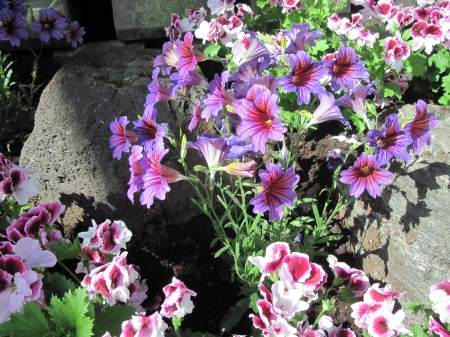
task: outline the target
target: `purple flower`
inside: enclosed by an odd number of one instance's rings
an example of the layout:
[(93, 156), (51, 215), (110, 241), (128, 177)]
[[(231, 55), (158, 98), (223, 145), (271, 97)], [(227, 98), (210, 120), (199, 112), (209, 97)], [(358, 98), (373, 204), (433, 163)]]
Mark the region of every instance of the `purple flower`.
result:
[(281, 79), (280, 84), (283, 85), (282, 92), (297, 92), (298, 99), (297, 103), (300, 105), (304, 103), (307, 104), (310, 102), (310, 93), (317, 94), (326, 90), (319, 81), (328, 74), (328, 70), (324, 67), (322, 62), (313, 62), (313, 61), (310, 55), (303, 51), (298, 51), (296, 55), (292, 54), (290, 57), (290, 64), (292, 72)]
[(27, 9), (23, 6), (22, 5), (24, 1), (25, 0), (12, 0), (10, 1), (9, 2), (9, 9), (16, 13), (22, 13), (20, 14), (25, 15), (28, 13)]
[(188, 89), (186, 95), (189, 90), (191, 86), (199, 86), (208, 87), (208, 82), (204, 78), (198, 71), (194, 69), (194, 70), (188, 72), (187, 76), (182, 77), (178, 71), (170, 75), (170, 80), (173, 84), (169, 89), (170, 95), (175, 95), (178, 89), (182, 86), (186, 86)]
[(82, 44), (83, 40), (82, 35), (83, 37), (86, 33), (84, 29), (84, 27), (80, 27), (78, 22), (76, 21), (75, 21), (71, 23), (71, 27), (69, 32), (66, 35), (67, 42), (72, 44), (72, 47), (75, 48), (77, 47), (77, 44)]
[(180, 45), (181, 41), (177, 40), (173, 42), (171, 41), (164, 43), (162, 51), (164, 52), (156, 57), (153, 63), (154, 67), (162, 67), (163, 69), (162, 73), (165, 76), (169, 75), (172, 68), (177, 66), (176, 64), (180, 57), (175, 51), (178, 46)]
[(350, 195), (354, 195), (357, 199), (365, 190), (374, 198), (377, 196), (381, 196), (380, 184), (390, 184), (391, 182), (390, 178), (393, 173), (381, 168), (372, 154), (367, 155), (364, 151), (356, 161), (354, 167), (341, 172), (340, 182), (351, 185), (349, 192)]
[(4, 0), (0, 0), (0, 10), (4, 9), (8, 9), (9, 7), (9, 1)]
[(413, 152), (420, 154), (423, 150), (423, 145), (425, 144), (430, 145), (431, 141), (431, 136), (429, 131), (438, 127), (440, 123), (439, 121), (435, 119), (435, 113), (427, 113), (427, 104), (423, 100), (420, 100), (415, 104), (416, 108), (416, 115), (413, 121), (407, 124), (404, 129), (405, 134), (411, 138), (413, 142)]
[(208, 58), (200, 51), (194, 49), (193, 44), (193, 35), (190, 31), (184, 36), (184, 41), (180, 41), (180, 43), (175, 51), (180, 57), (176, 63), (176, 65), (179, 69), (180, 75), (185, 76), (189, 73), (187, 72), (194, 70), (198, 62), (204, 61)]
[(316, 109), (313, 114), (312, 118), (307, 124), (304, 128), (308, 128), (313, 125), (322, 123), (327, 121), (334, 120), (340, 121), (340, 122), (349, 127), (350, 127), (349, 122), (344, 118), (339, 109), (335, 104), (334, 96), (328, 92), (319, 93), (320, 105)]
[(340, 165), (344, 165), (345, 164), (342, 157), (340, 149), (333, 149), (335, 150), (330, 150), (328, 153), (327, 159), (326, 159), (328, 163), (327, 164), (328, 169), (331, 169), (334, 173)]
[(163, 87), (159, 82), (158, 78), (160, 70), (159, 68), (155, 68), (152, 73), (152, 82), (148, 86), (149, 93), (146, 98), (146, 104), (144, 105), (148, 110), (152, 111), (155, 104), (162, 101), (168, 101), (174, 98), (170, 93), (168, 88)]
[(0, 23), (1, 21), (0, 30), (0, 39), (4, 39), (9, 38), (12, 46), (20, 46), (20, 39), (28, 39), (28, 32), (24, 28), (27, 21), (22, 15), (21, 13), (17, 13), (5, 8), (0, 12)]
[(240, 41), (236, 41), (233, 45), (232, 50), (233, 59), (236, 65), (240, 66), (247, 62), (255, 59), (266, 58), (270, 58), (271, 54), (265, 46), (259, 42), (259, 40), (254, 32), (248, 32)]
[(67, 26), (66, 19), (59, 12), (52, 8), (48, 8), (46, 9), (41, 9), (39, 13), (39, 20), (31, 23), (32, 31), (40, 34), (41, 41), (42, 41), (47, 43), (50, 39), (50, 37), (54, 37), (58, 40), (63, 37), (61, 29)]
[[(240, 66), (238, 71), (230, 75), (229, 80), (233, 82), (232, 87), (236, 92), (240, 92), (243, 87), (247, 87), (245, 93), (248, 89), (249, 83), (251, 79), (260, 77), (265, 69), (269, 68), (269, 61), (264, 57), (258, 59), (254, 59), (248, 62), (247, 62)], [(238, 94), (235, 95), (238, 96)]]
[(385, 126), (383, 130), (370, 130), (368, 135), (369, 145), (376, 148), (376, 159), (379, 165), (384, 165), (388, 163), (390, 159), (394, 156), (397, 158), (403, 158), (406, 162), (412, 159), (407, 150), (407, 146), (412, 143), (412, 140), (402, 131), (398, 121), (398, 118), (396, 114), (387, 115), (385, 122)]
[(278, 164), (266, 163), (266, 170), (259, 170), (258, 174), (262, 182), (262, 191), (249, 202), (255, 206), (253, 212), (257, 214), (269, 210), (269, 221), (277, 220), (280, 221), (283, 216), (283, 205), (288, 206), (294, 206), (293, 200), (295, 199), (296, 195), (293, 189), (301, 178), (295, 173), (293, 167), (288, 168), (284, 173), (281, 165)]
[(367, 117), (367, 96), (372, 94), (374, 91), (371, 84), (366, 86), (358, 85), (353, 89), (351, 94), (347, 94), (343, 96), (336, 100), (336, 105), (343, 106), (347, 107), (351, 109), (357, 114), (362, 117), (367, 125), (369, 124)]
[(207, 120), (201, 117), (202, 110), (200, 109), (201, 107), (201, 102), (198, 100), (197, 100), (194, 105), (194, 107), (192, 113), (192, 118), (188, 126), (188, 129), (191, 133), (196, 126), (199, 122), (204, 122)]
[(229, 76), (229, 71), (225, 71), (220, 74), (222, 75), (215, 74), (214, 80), (209, 84), (210, 93), (205, 96), (204, 103), (206, 106), (203, 110), (201, 116), (207, 120), (212, 116), (217, 116), (222, 109), (222, 108), (232, 104), (235, 99), (233, 95), (226, 90), (225, 85), (227, 83)]
[[(262, 86), (256, 85), (251, 88), (254, 89), (259, 87), (260, 91), (254, 96), (254, 100), (243, 99), (241, 105), (236, 112), (242, 119), (236, 131), (241, 136), (242, 140), (251, 137), (253, 150), (256, 151), (266, 152), (266, 144), (268, 139), (279, 141), (282, 141), (283, 137), (283, 133), (287, 130), (277, 119), (280, 109), (277, 105), (277, 94), (270, 94), (270, 90)], [(251, 91), (248, 92), (247, 99), (251, 95)]]
[(165, 130), (161, 126), (156, 123), (156, 116), (157, 110), (153, 108), (151, 113), (149, 109), (146, 109), (143, 116), (141, 120), (133, 121), (134, 126), (133, 131), (138, 135), (137, 144), (143, 146), (147, 149), (155, 143), (158, 142), (163, 142), (163, 137), (165, 134)]
[(290, 30), (282, 30), (282, 33), (288, 37), (291, 41), (290, 45), (286, 48), (286, 54), (295, 54), (299, 51), (306, 51), (305, 45), (315, 46), (315, 40), (323, 36), (321, 32), (316, 30), (312, 31), (310, 29), (310, 25), (307, 23), (302, 23), (300, 24), (292, 24)]
[(230, 147), (225, 139), (208, 134), (202, 136), (198, 135), (197, 138), (197, 142), (188, 142), (187, 147), (190, 148), (194, 148), (199, 151), (199, 155), (203, 155), (207, 163), (208, 167), (211, 171), (210, 172), (211, 179), (213, 179), (216, 171), (210, 169), (216, 165), (222, 165), (230, 150)]
[(370, 75), (365, 67), (365, 62), (357, 60), (356, 55), (352, 47), (342, 46), (337, 54), (336, 59), (327, 61), (326, 60), (325, 65), (328, 69), (331, 77), (331, 86), (334, 91), (337, 92), (341, 91), (343, 87), (351, 91), (354, 88), (355, 80), (362, 80), (369, 82)]
[(110, 148), (114, 148), (113, 153), (113, 158), (116, 158), (120, 160), (122, 152), (129, 152), (129, 148), (131, 147), (131, 143), (136, 142), (138, 138), (136, 133), (130, 130), (126, 130), (126, 126), (128, 123), (127, 116), (121, 116), (118, 121), (115, 117), (115, 121), (110, 123), (110, 129), (113, 133), (110, 139)]

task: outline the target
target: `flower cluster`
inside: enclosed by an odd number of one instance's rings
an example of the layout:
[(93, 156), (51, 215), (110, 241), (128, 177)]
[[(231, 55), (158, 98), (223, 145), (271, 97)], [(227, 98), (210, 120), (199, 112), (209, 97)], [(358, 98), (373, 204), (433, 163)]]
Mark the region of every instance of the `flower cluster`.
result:
[[(432, 310), (439, 315), (439, 320), (443, 323), (450, 323), (450, 281), (446, 281), (439, 283), (430, 287), (430, 293), (429, 297), (431, 302), (432, 302), (431, 307)], [(449, 336), (450, 333), (447, 332)]]
[[(25, 17), (28, 13), (27, 9), (23, 6), (23, 0), (7, 1), (7, 7), (1, 8), (0, 15), (0, 39), (9, 39), (12, 46), (20, 46), (20, 40), (28, 38), (29, 34), (25, 28), (27, 21)], [(64, 15), (52, 8), (45, 8), (40, 10), (38, 20), (31, 22), (31, 30), (39, 34), (41, 41), (48, 43), (51, 37), (59, 40), (64, 37), (62, 31), (68, 24)], [(82, 44), (85, 33), (84, 28), (80, 26), (78, 21), (69, 22), (69, 29), (66, 33), (66, 40), (75, 48), (80, 44)]]
[(4, 154), (0, 153), (0, 201), (3, 201), (7, 197), (13, 198), (21, 205), (25, 205), (27, 202), (29, 197), (39, 193), (39, 185), (37, 180), (33, 177), (27, 176), (35, 171), (34, 170), (20, 167), (12, 163)]

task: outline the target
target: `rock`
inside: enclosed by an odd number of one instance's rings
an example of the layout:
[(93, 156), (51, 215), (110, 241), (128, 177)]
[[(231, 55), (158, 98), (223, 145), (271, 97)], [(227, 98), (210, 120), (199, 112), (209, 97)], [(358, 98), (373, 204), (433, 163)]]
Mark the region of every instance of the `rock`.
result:
[(114, 22), (116, 30), (117, 39), (123, 41), (153, 39), (162, 38), (166, 37), (164, 27), (170, 25), (172, 12), (178, 14), (180, 18), (187, 17), (187, 9), (199, 9), (202, 7), (207, 8), (205, 0), (166, 1), (162, 0), (147, 1), (149, 0), (124, 1), (120, 0), (112, 0)]
[[(347, 212), (343, 222), (353, 231), (354, 245), (352, 249), (362, 265), (364, 271), (377, 282), (383, 282), (391, 284), (394, 290), (406, 293), (399, 301), (406, 310), (409, 325), (423, 322), (422, 316), (415, 317), (405, 308), (410, 302), (429, 303), (429, 294), (430, 286), (448, 279), (450, 272), (450, 233), (448, 229), (448, 200), (450, 200), (450, 146), (448, 142), (450, 135), (450, 109), (428, 104), (428, 112), (434, 112), (441, 123), (437, 129), (432, 130), (432, 145), (410, 163), (406, 164), (399, 160), (393, 160), (388, 168), (393, 173), (393, 184), (382, 188), (382, 196), (374, 200), (365, 193)], [(401, 110), (398, 116), (415, 115), (415, 105), (406, 105)]]
[[(166, 221), (178, 224), (187, 222), (200, 213), (190, 200), (194, 195), (188, 182), (179, 182), (170, 185), (171, 190), (164, 201), (156, 200), (150, 210), (140, 204), (138, 195), (133, 206), (127, 196), (129, 176), (128, 155), (124, 155), (121, 161), (113, 158), (109, 140), (111, 133), (109, 127), (114, 118), (124, 115), (128, 117), (130, 129), (138, 114), (143, 115), (143, 107), (148, 91), (147, 86), (151, 81), (152, 61), (161, 50), (145, 49), (143, 43), (133, 44), (113, 41), (84, 45), (72, 51), (55, 53), (55, 59), (66, 63), (56, 74), (43, 93), (36, 113), (34, 130), (22, 149), (20, 165), (36, 169), (35, 177), (39, 180), (41, 192), (34, 202), (48, 202), (58, 200), (67, 207), (61, 219), (67, 235), (71, 234), (81, 221), (85, 222), (84, 231), (90, 224), (90, 219), (95, 219), (99, 223), (106, 219), (115, 220), (123, 220), (132, 230), (146, 219), (151, 218), (154, 209), (162, 213)], [(164, 122), (174, 123), (175, 119), (168, 120), (170, 114), (168, 104), (157, 104), (159, 118)], [(165, 164), (177, 169), (181, 169), (168, 153)]]

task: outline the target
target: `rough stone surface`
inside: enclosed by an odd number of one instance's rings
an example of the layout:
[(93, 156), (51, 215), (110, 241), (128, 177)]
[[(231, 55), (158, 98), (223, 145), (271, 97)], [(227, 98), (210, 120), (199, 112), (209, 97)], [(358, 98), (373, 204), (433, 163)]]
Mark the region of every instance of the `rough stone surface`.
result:
[[(356, 257), (362, 260), (363, 269), (376, 281), (390, 283), (396, 291), (406, 292), (399, 302), (404, 306), (413, 301), (429, 302), (429, 286), (448, 279), (450, 275), (450, 233), (448, 229), (448, 200), (450, 200), (450, 143), (450, 109), (428, 104), (428, 111), (435, 113), (441, 124), (438, 128), (432, 131), (432, 145), (407, 165), (402, 161), (392, 161), (388, 170), (394, 173), (393, 184), (382, 188), (382, 196), (374, 200), (367, 195), (355, 203), (344, 219), (347, 226), (353, 230), (353, 250)], [(415, 115), (414, 105), (408, 105), (401, 109), (400, 116)], [(409, 323), (418, 323), (421, 319), (408, 315)]]
[(164, 26), (170, 25), (171, 13), (177, 13), (182, 18), (187, 16), (187, 9), (198, 9), (202, 7), (207, 8), (205, 0), (166, 1), (160, 0), (153, 1), (143, 0), (128, 1), (118, 0), (112, 0), (114, 20), (116, 31), (117, 39), (123, 41), (140, 40), (162, 38), (166, 36)]
[[(115, 117), (126, 115), (130, 122), (137, 119), (138, 114), (142, 115), (146, 96), (148, 92), (147, 86), (151, 81), (152, 62), (159, 50), (144, 49), (143, 44), (127, 44), (118, 41), (83, 45), (81, 48), (65, 53), (58, 54), (54, 57), (62, 62), (67, 62), (57, 73), (43, 92), (36, 114), (34, 130), (22, 150), (20, 165), (35, 169), (41, 192), (37, 197), (36, 202), (48, 202), (58, 200), (67, 207), (62, 217), (62, 223), (69, 236), (76, 225), (83, 221), (88, 227), (91, 218), (101, 222), (107, 219), (124, 220), (132, 231), (146, 218), (150, 217), (152, 209), (158, 209), (168, 221), (177, 224), (188, 221), (199, 212), (189, 199), (194, 195), (188, 182), (171, 183), (171, 189), (165, 201), (156, 200), (150, 210), (140, 204), (138, 195), (133, 206), (127, 198), (129, 176), (128, 155), (124, 155), (121, 161), (112, 158), (112, 151), (109, 147), (110, 130), (109, 126)], [(160, 112), (158, 116), (161, 122), (173, 122), (167, 103), (156, 106)], [(168, 154), (165, 158), (167, 165), (181, 170)]]

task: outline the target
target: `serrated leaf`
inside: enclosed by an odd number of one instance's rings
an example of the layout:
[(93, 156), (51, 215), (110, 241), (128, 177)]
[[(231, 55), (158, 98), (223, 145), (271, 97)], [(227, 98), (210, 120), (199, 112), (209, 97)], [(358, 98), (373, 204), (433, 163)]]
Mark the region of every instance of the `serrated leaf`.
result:
[(93, 320), (85, 315), (89, 312), (88, 304), (88, 300), (85, 288), (77, 288), (73, 293), (70, 289), (61, 301), (56, 295), (51, 298), (50, 306), (47, 307), (49, 313), (51, 317), (50, 319), (58, 326), (64, 329), (68, 332), (73, 332), (78, 337), (89, 337), (93, 335), (92, 330), (93, 324)]
[(442, 77), (442, 85), (441, 85), (445, 92), (446, 92), (450, 93), (450, 75), (449, 75)]
[(33, 302), (27, 302), (23, 307), (23, 313), (17, 312), (10, 315), (10, 321), (0, 324), (0, 336), (6, 336), (11, 335), (25, 337), (41, 337), (51, 332), (47, 321), (43, 313), (39, 307)]
[(54, 273), (49, 275), (48, 281), (50, 286), (46, 287), (45, 291), (47, 291), (51, 292), (47, 297), (50, 301), (51, 295), (55, 295), (60, 299), (64, 298), (65, 293), (71, 290), (72, 292), (75, 291), (76, 287), (75, 283), (72, 281), (68, 279), (63, 275), (58, 273)]
[(431, 66), (434, 64), (436, 68), (437, 68), (441, 71), (438, 72), (442, 73), (446, 70), (449, 65), (448, 55), (444, 55), (446, 54), (439, 52), (435, 54), (428, 58), (428, 65)]
[[(391, 97), (395, 95), (397, 98), (401, 99), (402, 95), (400, 86), (396, 83), (389, 82), (383, 84), (384, 88), (385, 97)], [(387, 93), (388, 91), (389, 93), (389, 94)]]
[(101, 311), (97, 314), (95, 320), (95, 324), (93, 330), (95, 336), (102, 336), (107, 331), (113, 336), (119, 336), (122, 330), (121, 326), (123, 322), (129, 320), (134, 313), (136, 312), (136, 308), (128, 306), (120, 306), (116, 305), (112, 306), (103, 307)]
[(56, 256), (58, 261), (61, 261), (67, 259), (79, 259), (79, 255), (81, 254), (81, 248), (79, 251), (78, 249), (74, 244), (65, 242), (66, 241), (58, 241), (60, 242), (56, 243), (50, 245), (50, 249)]

